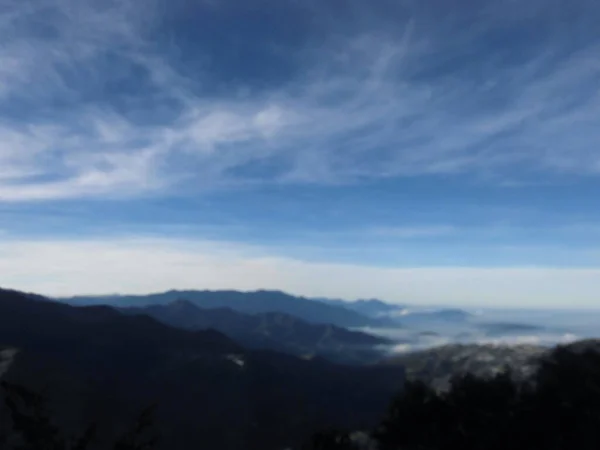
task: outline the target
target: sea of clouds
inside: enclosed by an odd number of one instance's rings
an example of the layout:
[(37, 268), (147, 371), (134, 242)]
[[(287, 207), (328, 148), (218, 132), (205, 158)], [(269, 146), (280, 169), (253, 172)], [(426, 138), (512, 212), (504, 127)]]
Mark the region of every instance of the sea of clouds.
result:
[[(600, 310), (518, 310), (514, 309), (494, 310), (473, 310), (465, 320), (420, 320), (412, 323), (410, 319), (412, 313), (422, 310), (409, 308), (393, 314), (398, 323), (397, 327), (392, 326), (384, 328), (362, 328), (363, 331), (391, 338), (395, 343), (392, 348), (393, 352), (401, 353), (422, 350), (448, 344), (530, 345), (549, 347), (590, 338), (600, 338)], [(427, 312), (436, 312), (430, 308)]]

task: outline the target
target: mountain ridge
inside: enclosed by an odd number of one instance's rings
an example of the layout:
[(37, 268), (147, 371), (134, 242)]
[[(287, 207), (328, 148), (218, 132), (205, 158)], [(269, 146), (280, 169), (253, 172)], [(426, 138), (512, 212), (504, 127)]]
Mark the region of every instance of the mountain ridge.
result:
[[(98, 423), (107, 439), (119, 434), (122, 424), (130, 423), (132, 416), (152, 402), (158, 404), (158, 422), (166, 444), (158, 449), (217, 448), (228, 450), (276, 450), (297, 445), (317, 429), (327, 425), (361, 427), (375, 423), (384, 411), (391, 395), (403, 387), (403, 368), (357, 367), (333, 364), (321, 358), (306, 360), (277, 352), (248, 350), (217, 331), (188, 331), (165, 325), (146, 315), (127, 316), (108, 306), (77, 307), (49, 300), (33, 300), (19, 293), (0, 290), (0, 345), (17, 349), (18, 353), (3, 378), (47, 393), (57, 424), (68, 431), (76, 431), (92, 422)], [(0, 422), (7, 419), (0, 406)]]
[(124, 314), (147, 314), (156, 319), (170, 325), (192, 330), (199, 329), (214, 328), (242, 344), (251, 348), (277, 350), (301, 356), (312, 355), (321, 355), (338, 362), (353, 363), (375, 362), (382, 357), (384, 352), (377, 350), (377, 346), (389, 346), (394, 341), (358, 331), (352, 331), (334, 325), (309, 323), (288, 314), (277, 312), (246, 314), (225, 307), (212, 309), (201, 308), (187, 300), (179, 299), (165, 305), (152, 305), (141, 307), (119, 308)]
[(300, 296), (295, 296), (281, 291), (263, 290), (252, 291), (216, 290), (171, 290), (163, 292), (141, 295), (78, 296), (71, 297), (55, 298), (55, 300), (78, 306), (98, 304), (105, 304), (124, 307), (146, 306), (160, 304), (166, 304), (179, 299), (185, 299), (202, 308), (212, 309), (222, 307), (229, 307), (240, 312), (250, 314), (257, 313), (280, 312), (292, 315), (308, 322), (317, 323), (328, 323), (343, 327), (377, 326), (384, 325), (386, 321), (370, 317), (345, 307), (326, 303)]

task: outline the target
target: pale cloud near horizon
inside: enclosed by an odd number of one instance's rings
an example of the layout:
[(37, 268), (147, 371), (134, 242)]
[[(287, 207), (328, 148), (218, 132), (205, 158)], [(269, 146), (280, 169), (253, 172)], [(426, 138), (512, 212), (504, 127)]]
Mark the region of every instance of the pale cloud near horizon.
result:
[(600, 289), (600, 268), (493, 267), (423, 267), (401, 268), (305, 261), (296, 258), (273, 255), (259, 247), (224, 242), (177, 239), (121, 237), (123, 238), (73, 240), (25, 240), (13, 239), (0, 242), (0, 286), (55, 296), (66, 296), (79, 294), (146, 293), (176, 289), (236, 289), (240, 290), (277, 289), (304, 296), (352, 299), (377, 297), (388, 301), (424, 305), (449, 305), (478, 308), (493, 307), (520, 308), (597, 308), (597, 293)]
[[(322, 48), (297, 51), (306, 64), (302, 74), (260, 95), (246, 96), (234, 92), (216, 97), (197, 95), (194, 84), (203, 82), (203, 74), (184, 74), (151, 44), (151, 36), (159, 20), (152, 15), (152, 7), (138, 2), (110, 2), (102, 9), (90, 1), (21, 2), (9, 1), (0, 12), (0, 104), (16, 99), (38, 105), (42, 113), (19, 120), (5, 117), (0, 122), (0, 203), (91, 197), (123, 197), (180, 191), (184, 185), (204, 190), (247, 183), (297, 183), (314, 184), (347, 183), (357, 179), (430, 174), (470, 174), (508, 183), (519, 167), (549, 173), (600, 175), (600, 157), (588, 144), (600, 140), (600, 128), (596, 125), (600, 94), (597, 88), (581, 99), (576, 87), (593, 86), (600, 69), (598, 62), (599, 41), (593, 41), (557, 62), (552, 59), (562, 45), (559, 37), (548, 42), (538, 55), (516, 67), (494, 66), (495, 56), (491, 53), (486, 83), (464, 80), (460, 76), (441, 78), (432, 83), (414, 80), (416, 72), (429, 69), (423, 60), (443, 64), (455, 45), (474, 45), (488, 29), (516, 26), (532, 11), (524, 11), (507, 1), (497, 2), (493, 15), (481, 13), (482, 24), (461, 29), (450, 15), (443, 23), (453, 39), (427, 25), (421, 10), (403, 24), (402, 36), (363, 31), (323, 43)], [(108, 104), (92, 107), (78, 100), (81, 95), (63, 74), (73, 74), (79, 82), (100, 83), (107, 73), (101, 62), (110, 56), (127, 71), (141, 71), (149, 81), (151, 102), (161, 120), (141, 123)], [(53, 38), (43, 39), (34, 25), (39, 18), (55, 19)], [(484, 110), (472, 98), (496, 98), (501, 92), (508, 104)], [(73, 103), (74, 107), (51, 115), (43, 109), (57, 97)], [(252, 171), (263, 163), (276, 168), (270, 173)], [(176, 105), (164, 118), (158, 105)]]

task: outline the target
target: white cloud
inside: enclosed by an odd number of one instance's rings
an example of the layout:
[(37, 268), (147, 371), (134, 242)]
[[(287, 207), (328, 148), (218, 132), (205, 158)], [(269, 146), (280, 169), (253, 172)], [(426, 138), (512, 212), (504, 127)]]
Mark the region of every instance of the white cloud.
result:
[[(194, 88), (205, 82), (206, 73), (181, 73), (152, 42), (152, 35), (161, 19), (147, 2), (97, 2), (68, 0), (7, 1), (0, 13), (0, 108), (15, 98), (34, 102), (31, 115), (22, 121), (0, 116), (0, 202), (108, 195), (133, 195), (157, 189), (177, 189), (182, 180), (197, 179), (203, 188), (240, 181), (231, 169), (279, 157), (284, 167), (261, 182), (345, 183), (359, 177), (382, 177), (427, 174), (465, 173), (504, 179), (523, 166), (548, 173), (600, 174), (600, 155), (589, 145), (600, 138), (596, 121), (600, 98), (598, 91), (598, 41), (591, 41), (557, 61), (552, 57), (564, 49), (563, 34), (548, 39), (538, 54), (517, 66), (498, 63), (502, 52), (492, 48), (485, 59), (475, 58), (473, 71), (452, 59), (483, 40), (490, 30), (521, 26), (541, 4), (524, 11), (507, 2), (489, 2), (476, 25), (459, 27), (453, 15), (440, 15), (432, 25), (430, 13), (415, 9), (400, 27), (404, 30), (401, 36), (372, 31), (346, 35), (338, 41), (323, 41), (318, 49), (298, 51), (306, 63), (302, 74), (262, 95), (242, 96), (232, 93), (215, 98), (199, 96)], [(115, 58), (115, 69), (126, 62), (149, 76), (154, 113), (167, 103), (177, 105), (158, 125), (142, 124), (113, 107), (91, 108), (81, 102), (80, 82), (101, 84), (110, 73), (100, 65), (107, 54)], [(457, 73), (428, 80), (419, 78), (419, 72), (434, 71), (445, 64), (458, 64)], [(51, 102), (57, 97), (73, 102), (72, 110), (54, 113)], [(41, 38), (36, 20), (49, 24), (54, 38)], [(73, 74), (80, 83), (71, 84), (65, 73)], [(50, 114), (37, 115), (36, 111), (50, 108)], [(476, 68), (482, 80), (471, 79)], [(491, 108), (486, 102), (504, 100)]]
[(301, 295), (352, 299), (378, 297), (391, 301), (428, 305), (452, 305), (472, 307), (548, 307), (595, 308), (600, 287), (600, 268), (578, 269), (574, 268), (510, 267), (490, 268), (450, 267), (383, 268), (354, 264), (317, 263), (271, 254), (260, 248), (223, 242), (146, 238), (116, 238), (73, 240), (34, 240), (6, 239), (0, 241), (0, 270), (3, 286), (52, 295), (123, 293), (143, 293), (172, 289), (233, 289), (250, 290), (266, 288), (284, 290)]

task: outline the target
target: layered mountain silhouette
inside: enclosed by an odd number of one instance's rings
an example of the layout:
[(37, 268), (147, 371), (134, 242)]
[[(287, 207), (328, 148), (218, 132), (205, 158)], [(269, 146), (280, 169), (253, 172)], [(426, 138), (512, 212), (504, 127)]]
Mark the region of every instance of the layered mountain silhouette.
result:
[(359, 363), (374, 362), (381, 359), (383, 353), (380, 348), (388, 346), (392, 343), (387, 339), (356, 331), (352, 331), (330, 324), (316, 324), (307, 322), (285, 313), (274, 312), (255, 314), (244, 314), (229, 308), (203, 309), (187, 300), (180, 299), (165, 305), (151, 305), (143, 307), (132, 307), (119, 309), (126, 314), (146, 314), (166, 324), (190, 330), (215, 329), (250, 348), (276, 350), (304, 357), (322, 356), (335, 361), (346, 363)]
[[(217, 448), (222, 449), (278, 449), (294, 447), (316, 429), (332, 426), (358, 429), (373, 425), (384, 411), (391, 395), (403, 386), (403, 368), (370, 366), (358, 367), (333, 364), (321, 358), (306, 360), (277, 352), (248, 350), (216, 330), (189, 331), (169, 326), (146, 315), (126, 315), (109, 306), (76, 307), (12, 291), (0, 290), (0, 347), (14, 351), (10, 365), (2, 376), (4, 380), (25, 385), (46, 395), (54, 418), (63, 429), (75, 432), (95, 421), (106, 444), (144, 407), (156, 402), (158, 425), (163, 449)], [(0, 409), (0, 423), (7, 423), (6, 410)]]
[(376, 299), (350, 301), (322, 298), (308, 298), (292, 295), (279, 291), (261, 290), (249, 292), (222, 290), (218, 291), (198, 290), (172, 290), (167, 292), (142, 295), (76, 296), (59, 300), (75, 306), (104, 304), (119, 307), (145, 307), (153, 305), (166, 305), (179, 300), (185, 300), (200, 308), (207, 309), (228, 308), (237, 312), (248, 314), (283, 313), (310, 323), (327, 324), (348, 328), (373, 327), (396, 327), (413, 324), (418, 325), (430, 322), (461, 323), (473, 316), (464, 310), (455, 308), (446, 308), (431, 310), (412, 310), (404, 305), (392, 304)]
[(258, 314), (276, 312), (288, 314), (308, 322), (315, 323), (330, 324), (343, 327), (381, 326), (389, 322), (365, 315), (345, 305), (328, 303), (292, 295), (278, 291), (261, 290), (252, 292), (230, 291), (225, 290), (219, 291), (198, 291), (194, 290), (184, 291), (172, 290), (168, 292), (145, 295), (82, 296), (60, 299), (72, 305), (93, 305), (104, 304), (122, 307), (136, 307), (152, 305), (165, 305), (177, 300), (184, 299), (201, 308), (209, 309), (222, 308), (229, 308), (242, 313), (251, 314)]

